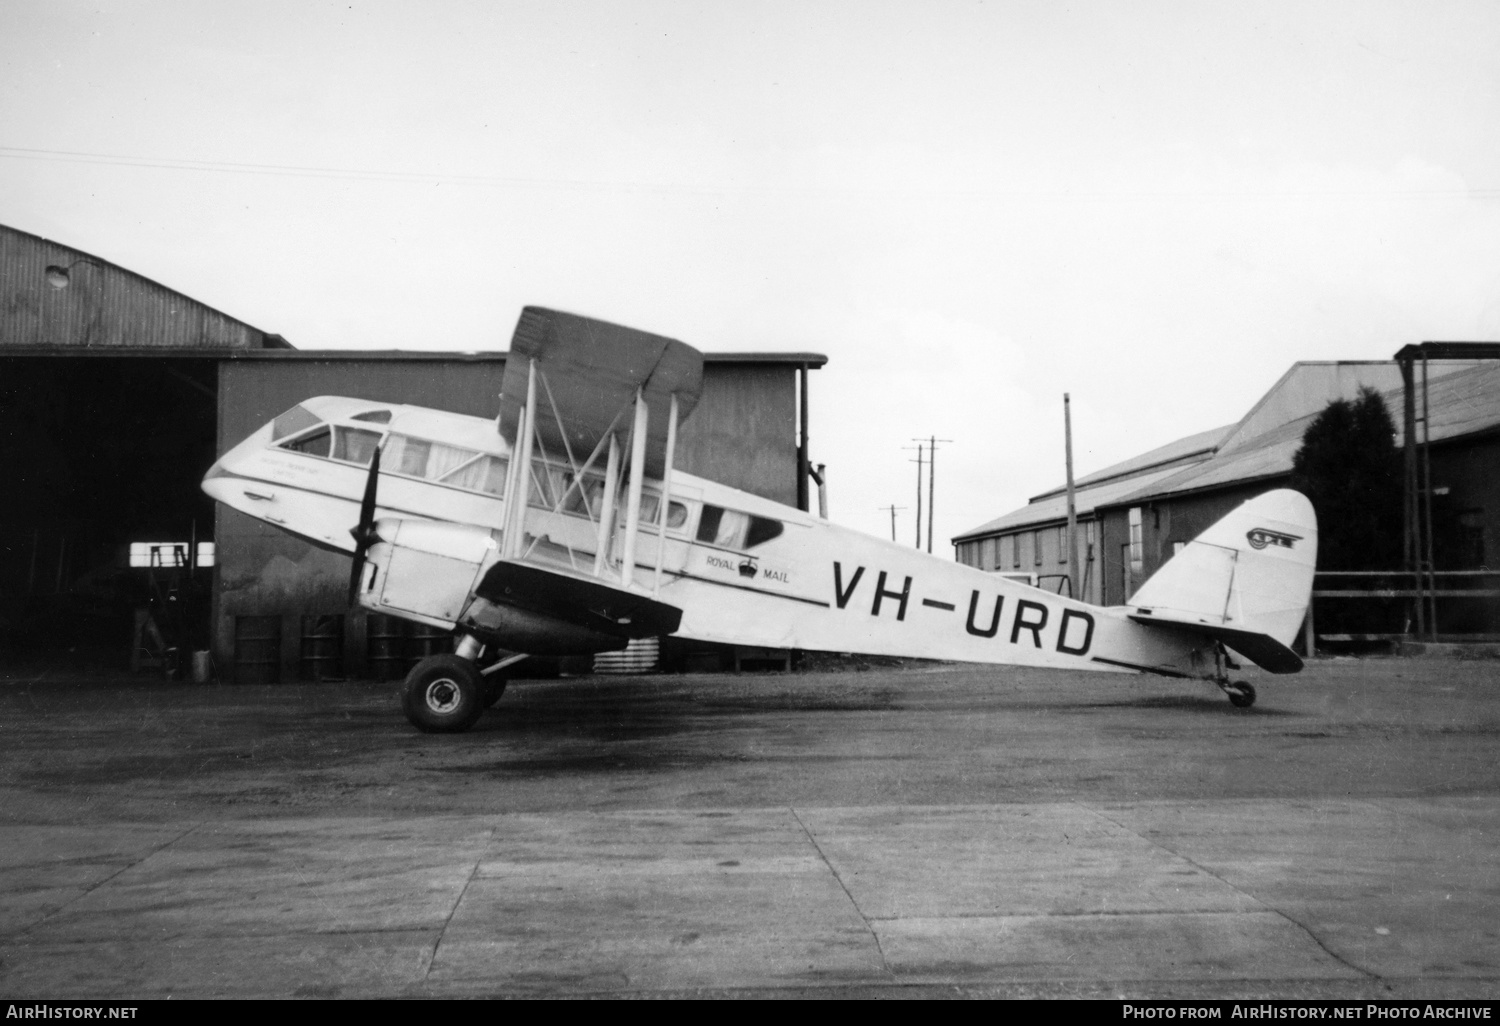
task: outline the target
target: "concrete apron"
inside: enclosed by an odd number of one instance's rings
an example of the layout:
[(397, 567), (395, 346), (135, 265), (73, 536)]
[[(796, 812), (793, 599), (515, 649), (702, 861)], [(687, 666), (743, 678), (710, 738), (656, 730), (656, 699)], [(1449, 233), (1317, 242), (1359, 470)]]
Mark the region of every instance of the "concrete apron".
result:
[(1425, 981), (1434, 996), (1494, 993), (1500, 974), (1500, 876), (1494, 847), (1500, 802), (1483, 800), (1240, 801), (679, 811), (411, 818), (330, 818), (79, 827), (6, 826), (0, 853), (0, 991), (9, 997), (348, 996), (618, 992), (736, 988), (1101, 982), (1179, 984), (1190, 990), (1240, 983), (1248, 993), (1305, 993), (1308, 986), (1379, 996), (1394, 982)]

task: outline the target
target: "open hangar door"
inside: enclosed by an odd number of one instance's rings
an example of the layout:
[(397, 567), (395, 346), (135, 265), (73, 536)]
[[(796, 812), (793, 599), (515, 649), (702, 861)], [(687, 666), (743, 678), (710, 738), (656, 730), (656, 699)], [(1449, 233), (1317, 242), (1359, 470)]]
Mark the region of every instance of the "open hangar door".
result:
[(0, 357), (0, 465), (6, 469), (0, 492), (0, 663), (175, 669), (207, 644), (214, 510), (198, 484), (214, 459), (217, 404), (217, 360), (208, 357), (63, 355)]

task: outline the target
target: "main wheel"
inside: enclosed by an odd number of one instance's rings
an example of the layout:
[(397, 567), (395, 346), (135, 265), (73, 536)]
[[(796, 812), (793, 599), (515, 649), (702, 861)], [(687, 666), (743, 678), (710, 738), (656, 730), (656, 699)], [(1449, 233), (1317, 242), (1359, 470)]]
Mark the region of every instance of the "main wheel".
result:
[(471, 727), (483, 712), (485, 694), (479, 673), (472, 662), (452, 654), (440, 654), (426, 657), (416, 664), (406, 678), (403, 691), (403, 710), (409, 722), (423, 732), (462, 732)]
[(483, 706), (487, 710), (499, 701), (506, 689), (508, 681), (499, 671), (487, 676), (482, 676)]
[(1253, 686), (1243, 681), (1237, 681), (1228, 686), (1226, 692), (1232, 705), (1239, 708), (1247, 708), (1253, 705), (1256, 699), (1256, 692)]

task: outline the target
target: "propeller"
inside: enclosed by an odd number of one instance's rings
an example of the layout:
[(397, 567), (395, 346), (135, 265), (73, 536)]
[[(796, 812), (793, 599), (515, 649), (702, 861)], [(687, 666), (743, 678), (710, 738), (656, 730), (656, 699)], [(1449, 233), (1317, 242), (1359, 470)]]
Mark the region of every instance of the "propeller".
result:
[(349, 531), (356, 543), (348, 591), (348, 604), (352, 607), (356, 602), (363, 569), (369, 547), (380, 539), (374, 527), (378, 481), (381, 453), (380, 447), (376, 447), (370, 464), (360, 509), (359, 522)]

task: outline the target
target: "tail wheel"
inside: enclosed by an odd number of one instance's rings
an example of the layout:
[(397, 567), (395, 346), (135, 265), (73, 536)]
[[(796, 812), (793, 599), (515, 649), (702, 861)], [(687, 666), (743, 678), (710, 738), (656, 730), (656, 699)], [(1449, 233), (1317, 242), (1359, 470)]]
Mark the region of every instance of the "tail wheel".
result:
[(1243, 681), (1237, 681), (1227, 686), (1225, 690), (1232, 705), (1239, 708), (1247, 708), (1253, 705), (1256, 699), (1256, 692), (1253, 686)]
[(423, 732), (434, 733), (461, 732), (471, 728), (485, 708), (485, 687), (473, 662), (451, 654), (441, 654), (427, 657), (418, 662), (406, 678), (403, 689), (403, 710), (409, 722)]

